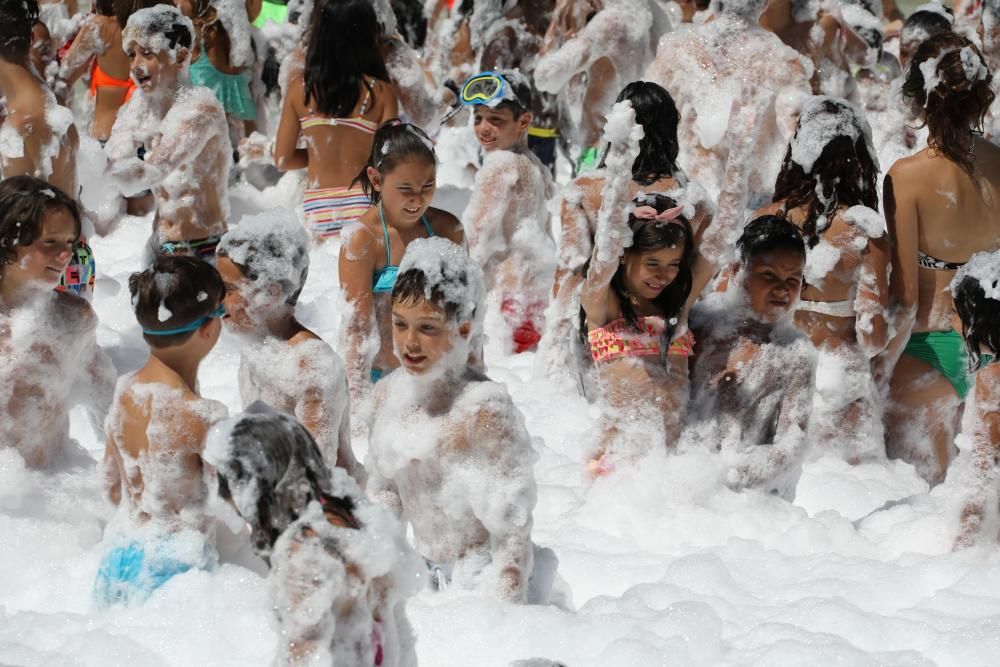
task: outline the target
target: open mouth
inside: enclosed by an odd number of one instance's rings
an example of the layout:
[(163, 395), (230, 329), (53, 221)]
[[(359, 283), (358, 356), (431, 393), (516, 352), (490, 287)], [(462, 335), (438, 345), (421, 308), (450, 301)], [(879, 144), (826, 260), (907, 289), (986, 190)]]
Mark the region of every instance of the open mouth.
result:
[(404, 207), (403, 210), (407, 213), (411, 215), (415, 215), (419, 214), (420, 210), (420, 207), (414, 208), (408, 208)]
[(645, 282), (644, 284), (650, 291), (655, 292), (661, 292), (666, 286), (666, 284), (657, 284)]
[(404, 362), (409, 366), (417, 366), (421, 364), (425, 361), (427, 357), (422, 355), (416, 355), (404, 354), (403, 357)]
[(152, 79), (149, 75), (140, 75), (133, 72), (133, 78), (138, 86), (142, 87)]
[(488, 148), (493, 147), (496, 143), (496, 138), (488, 138), (480, 137), (479, 140), (481, 144), (484, 148)]

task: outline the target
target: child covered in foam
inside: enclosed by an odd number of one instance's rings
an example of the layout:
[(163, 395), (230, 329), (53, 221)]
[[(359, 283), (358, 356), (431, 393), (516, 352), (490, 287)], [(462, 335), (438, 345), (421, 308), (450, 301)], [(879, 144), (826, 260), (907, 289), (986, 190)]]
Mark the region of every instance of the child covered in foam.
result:
[(520, 72), (510, 71), (502, 73), (483, 73), (464, 83), (463, 101), (474, 106), (475, 134), (486, 156), (476, 176), (473, 193), (462, 219), (472, 257), (480, 264), (485, 275), (487, 289), (499, 299), (505, 322), (510, 330), (510, 346), (516, 354), (534, 349), (540, 340), (556, 263), (555, 246), (549, 232), (549, 215), (546, 204), (552, 187), (548, 171), (527, 147), (527, 133), (532, 121), (530, 87)]
[(728, 290), (710, 295), (692, 309), (690, 324), (697, 342), (691, 376), (691, 401), (685, 441), (721, 452), (728, 471), (725, 481), (731, 488), (758, 488), (793, 500), (805, 450), (815, 365), (815, 349), (807, 337), (793, 327), (792, 318), (799, 298), (805, 261), (805, 246), (799, 229), (785, 219), (765, 215), (748, 224), (738, 243), (740, 257), (730, 268), (733, 275)]
[(156, 207), (151, 248), (154, 254), (181, 254), (213, 259), (216, 245), (226, 229), (229, 212), (227, 181), (232, 159), (224, 109), (208, 88), (188, 85), (186, 70), (194, 35), (191, 21), (170, 5), (157, 5), (136, 12), (130, 16), (122, 37), (124, 48), (131, 62), (132, 75), (138, 86), (137, 91), (120, 111), (105, 149), (109, 162), (109, 174), (123, 194), (130, 197), (152, 189)]
[(130, 277), (129, 286), (137, 319), (151, 352), (145, 366), (119, 380), (112, 412), (107, 419), (107, 444), (104, 462), (105, 489), (120, 511), (105, 531), (105, 551), (93, 590), (98, 605), (141, 602), (173, 576), (195, 567), (205, 569), (214, 566), (215, 552), (211, 537), (211, 522), (205, 511), (207, 492), (202, 453), (209, 426), (226, 417), (226, 408), (220, 403), (200, 397), (197, 388), (198, 365), (213, 348), (220, 336), (224, 285), (217, 271), (209, 264), (192, 257), (158, 257), (151, 268)]
[(218, 247), (217, 266), (225, 284), (226, 327), (239, 335), (243, 343), (240, 356), (239, 386), (243, 405), (247, 406), (259, 400), (300, 420), (315, 438), (326, 460), (363, 480), (363, 473), (351, 449), (347, 380), (343, 362), (330, 346), (296, 319), (295, 307), (308, 273), (310, 240), (308, 234), (292, 212), (285, 209), (275, 209), (242, 219), (240, 224), (223, 236)]
[(405, 600), (418, 589), (422, 563), (405, 539), (405, 533), (390, 512), (368, 500), (344, 470), (328, 466), (312, 436), (297, 420), (257, 402), (244, 413), (214, 428), (206, 446), (205, 459), (218, 471), (219, 495), (230, 501), (251, 526), (251, 543), (257, 554), (271, 565), (269, 578), (280, 634), (276, 665), (336, 665), (398, 667), (415, 666), (414, 637), (405, 613)]
[(969, 368), (975, 375), (973, 391), (966, 402), (961, 433), (956, 440), (960, 450), (959, 461), (949, 473), (949, 483), (954, 473), (962, 502), (959, 534), (955, 544), (956, 548), (973, 545), (982, 535), (995, 542), (997, 538), (998, 481), (1000, 470), (1000, 364), (996, 363), (1000, 354), (1000, 252), (974, 254), (950, 284), (969, 359)]
[(0, 182), (0, 404), (6, 407), (0, 425), (0, 447), (16, 448), (29, 466), (43, 467), (58, 463), (69, 451), (69, 409), (73, 403), (84, 403), (96, 431), (100, 431), (112, 397), (116, 373), (107, 355), (98, 347), (96, 337), (97, 317), (87, 302), (75, 295), (53, 290), (68, 264), (82, 229), (78, 204), (52, 185), (31, 176), (14, 176)]
[(536, 457), (520, 414), (504, 387), (468, 366), (469, 340), (482, 321), (485, 295), (482, 274), (460, 247), (444, 239), (435, 238), (411, 242), (392, 293), (394, 346), (404, 371), (393, 373), (377, 385), (368, 464), (370, 478), (367, 490), (373, 498), (387, 505), (412, 525), (418, 552), (427, 560), (438, 588), (453, 584), (488, 591), (504, 600), (527, 600), (534, 556), (530, 534), (536, 495), (532, 464)]

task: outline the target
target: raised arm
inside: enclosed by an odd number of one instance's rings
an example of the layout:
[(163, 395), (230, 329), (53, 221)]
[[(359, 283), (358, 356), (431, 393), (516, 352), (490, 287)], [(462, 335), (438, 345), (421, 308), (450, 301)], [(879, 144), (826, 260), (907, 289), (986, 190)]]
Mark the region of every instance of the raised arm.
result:
[(107, 47), (101, 36), (100, 27), (93, 18), (84, 21), (60, 65), (58, 76), (59, 81), (69, 88), (87, 71), (95, 57), (104, 53)]

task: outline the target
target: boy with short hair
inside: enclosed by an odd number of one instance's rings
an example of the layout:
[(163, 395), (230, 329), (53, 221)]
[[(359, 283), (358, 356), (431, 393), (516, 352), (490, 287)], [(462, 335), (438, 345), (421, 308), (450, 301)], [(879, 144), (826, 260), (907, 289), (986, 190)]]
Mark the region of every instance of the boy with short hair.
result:
[(552, 185), (547, 170), (527, 146), (527, 133), (532, 121), (530, 87), (524, 77), (517, 70), (500, 73), (486, 72), (471, 78), (461, 88), (462, 103), (474, 106), (474, 127), (477, 138), (486, 156), (476, 178), (472, 196), (463, 217), (470, 253), (483, 269), (488, 290), (498, 298), (505, 321), (510, 330), (510, 346), (516, 354), (534, 349), (540, 339), (556, 264), (555, 246), (549, 231), (549, 214), (546, 206)]
[(208, 495), (202, 452), (209, 427), (228, 416), (224, 405), (197, 395), (198, 366), (216, 344), (222, 328), (224, 285), (217, 271), (207, 263), (191, 257), (157, 257), (152, 267), (129, 278), (129, 287), (137, 319), (151, 353), (144, 367), (120, 379), (107, 425), (107, 443), (104, 462), (105, 490), (120, 510), (104, 535), (108, 548), (101, 563), (94, 590), (98, 604), (141, 602), (171, 577), (194, 567), (206, 569), (214, 564), (215, 556), (211, 538), (211, 522), (204, 509)]
[(120, 110), (105, 149), (109, 162), (109, 173), (124, 196), (131, 197), (151, 189), (155, 203), (154, 230), (150, 243), (152, 254), (191, 255), (212, 261), (220, 237), (226, 231), (229, 212), (227, 184), (232, 158), (225, 112), (212, 91), (205, 87), (188, 85), (185, 74), (195, 36), (191, 21), (173, 6), (160, 4), (131, 14), (122, 35), (122, 43), (131, 63), (132, 78), (137, 85), (136, 92)]
[(402, 262), (392, 294), (394, 346), (403, 368), (377, 384), (368, 463), (368, 494), (412, 524), (417, 550), (427, 561), (438, 589), (451, 584), (488, 590), (502, 599), (518, 602), (526, 600), (534, 565), (534, 551), (530, 536), (536, 493), (532, 464), (536, 457), (521, 416), (504, 387), (467, 365), (470, 338), (481, 326), (485, 295), (482, 274), (462, 249), (441, 237), (412, 241)]
[(219, 242), (217, 266), (225, 285), (226, 327), (244, 339), (246, 346), (241, 347), (239, 381), (241, 399), (244, 409), (259, 400), (278, 410), (297, 417), (314, 438), (328, 464), (342, 467), (358, 480), (363, 482), (364, 470), (356, 460), (351, 448), (347, 377), (342, 360), (330, 346), (296, 319), (295, 306), (308, 274), (310, 237), (292, 212), (284, 208), (243, 218), (238, 226), (226, 233)]
[(82, 229), (78, 204), (64, 192), (39, 178), (15, 175), (0, 182), (0, 405), (4, 406), (6, 419), (0, 420), (0, 447), (16, 447), (29, 467), (49, 467), (64, 461), (74, 448), (69, 437), (69, 409), (73, 403), (84, 403), (96, 432), (100, 432), (112, 398), (117, 374), (109, 358), (96, 343), (97, 316), (86, 301), (72, 294), (54, 291), (73, 254)]
[(726, 483), (734, 488), (758, 488), (793, 500), (805, 450), (817, 353), (809, 338), (794, 327), (793, 318), (802, 287), (806, 250), (799, 228), (782, 218), (766, 214), (748, 223), (738, 243), (739, 259), (730, 266), (731, 277), (727, 291), (710, 295), (694, 306), (689, 323), (697, 341), (691, 374), (691, 400), (684, 440), (721, 452), (728, 469)]

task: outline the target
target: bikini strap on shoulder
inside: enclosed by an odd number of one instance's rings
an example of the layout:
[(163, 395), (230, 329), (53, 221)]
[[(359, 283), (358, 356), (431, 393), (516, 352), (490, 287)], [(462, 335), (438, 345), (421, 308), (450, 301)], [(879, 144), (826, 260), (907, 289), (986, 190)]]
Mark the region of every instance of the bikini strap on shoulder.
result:
[(384, 219), (383, 208), (381, 201), (378, 206), (380, 219), (384, 234), (386, 255), (386, 267), (391, 266), (390, 242), (386, 223)]

